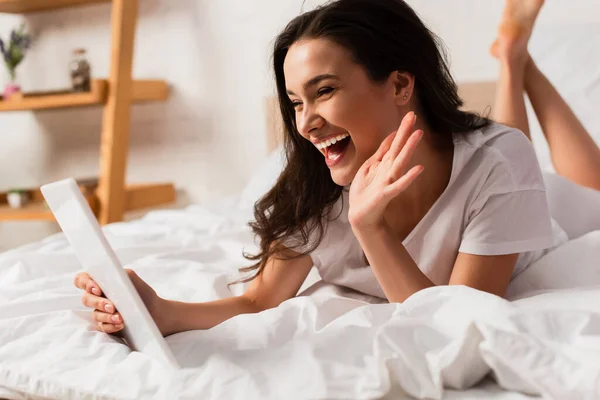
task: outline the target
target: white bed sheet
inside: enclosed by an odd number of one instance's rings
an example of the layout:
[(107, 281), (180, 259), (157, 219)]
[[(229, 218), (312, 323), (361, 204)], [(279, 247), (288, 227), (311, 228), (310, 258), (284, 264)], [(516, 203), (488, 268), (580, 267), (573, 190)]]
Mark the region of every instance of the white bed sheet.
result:
[[(0, 396), (8, 398), (85, 398), (320, 399), (381, 398), (482, 399), (529, 399), (524, 393), (539, 394), (555, 399), (600, 399), (600, 292), (597, 287), (549, 292), (511, 302), (464, 287), (438, 287), (419, 292), (402, 304), (380, 304), (374, 299), (318, 282), (318, 276), (312, 273), (304, 287), (304, 295), (283, 303), (280, 307), (259, 314), (238, 316), (211, 330), (180, 333), (166, 339), (185, 369), (170, 374), (157, 362), (127, 348), (115, 338), (97, 331), (71, 282), (80, 265), (60, 233), (45, 240), (0, 255)], [(247, 265), (240, 252), (254, 249), (253, 238), (245, 224), (250, 217), (250, 209), (235, 209), (233, 200), (210, 210), (195, 206), (179, 211), (158, 211), (136, 221), (111, 225), (105, 230), (120, 259), (154, 287), (160, 296), (185, 301), (205, 301), (242, 292), (244, 286), (227, 287), (239, 266)], [(538, 265), (576, 265), (578, 254), (586, 253), (586, 260), (600, 259), (600, 235), (590, 234), (543, 258)], [(489, 378), (479, 381), (492, 371), (498, 383)]]

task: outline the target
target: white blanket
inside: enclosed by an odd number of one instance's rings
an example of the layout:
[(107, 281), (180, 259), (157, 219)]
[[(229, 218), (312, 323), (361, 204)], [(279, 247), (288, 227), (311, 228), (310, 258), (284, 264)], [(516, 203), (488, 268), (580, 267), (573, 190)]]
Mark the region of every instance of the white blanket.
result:
[[(300, 296), (260, 314), (238, 316), (210, 330), (179, 333), (166, 339), (185, 369), (170, 373), (154, 360), (130, 350), (117, 339), (98, 331), (80, 300), (81, 293), (72, 286), (73, 279), (80, 266), (60, 233), (43, 241), (0, 255), (0, 398), (83, 398), (324, 399), (427, 398), (432, 399), (509, 398), (488, 379), (470, 392), (462, 392), (491, 374), (502, 389), (555, 399), (600, 399), (600, 289), (594, 288), (555, 290), (511, 302), (464, 287), (436, 287), (417, 293), (402, 304), (382, 304), (370, 298), (318, 282)], [(154, 287), (160, 296), (185, 301), (199, 302), (239, 294), (244, 288), (240, 285), (229, 290), (226, 285), (237, 277), (236, 268), (249, 263), (242, 258), (242, 249), (254, 250), (253, 238), (245, 224), (250, 216), (248, 210), (233, 211), (224, 204), (222, 211), (193, 207), (183, 211), (156, 211), (137, 221), (111, 225), (105, 230), (120, 259)], [(600, 272), (595, 260), (600, 259), (600, 235), (591, 233), (541, 258), (524, 281), (544, 272), (541, 268), (596, 268), (596, 278)], [(318, 279), (312, 273), (306, 287)], [(515, 392), (510, 398), (530, 398)]]

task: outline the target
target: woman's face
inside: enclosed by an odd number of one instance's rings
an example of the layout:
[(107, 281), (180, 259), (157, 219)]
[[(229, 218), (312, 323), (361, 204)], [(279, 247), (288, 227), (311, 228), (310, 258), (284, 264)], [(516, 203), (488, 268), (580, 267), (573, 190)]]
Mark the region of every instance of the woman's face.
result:
[(391, 78), (383, 83), (375, 83), (369, 78), (365, 69), (353, 61), (349, 52), (343, 47), (327, 39), (309, 39), (297, 42), (290, 47), (284, 62), (284, 74), (289, 98), (294, 105), (297, 127), (300, 134), (315, 145), (324, 156), (324, 160), (330, 169), (333, 181), (342, 187), (350, 184), (361, 165), (374, 154), (385, 137), (397, 129), (404, 114), (397, 104), (396, 86)]

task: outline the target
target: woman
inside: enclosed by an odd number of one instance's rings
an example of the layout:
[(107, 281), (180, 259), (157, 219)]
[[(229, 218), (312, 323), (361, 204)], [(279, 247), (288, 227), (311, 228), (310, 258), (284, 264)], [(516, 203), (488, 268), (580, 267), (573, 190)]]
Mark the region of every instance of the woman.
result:
[[(260, 238), (260, 253), (248, 257), (257, 263), (245, 272), (256, 271), (244, 295), (200, 304), (182, 303), (162, 299), (132, 271), (127, 271), (164, 336), (186, 330), (210, 328), (238, 314), (261, 312), (295, 296), (314, 264), (324, 280), (400, 303), (416, 292), (434, 285), (465, 285), (502, 296), (513, 275), (523, 270), (539, 253), (555, 244), (542, 177), (532, 146), (520, 131), (500, 125), (480, 116), (460, 110), (461, 102), (436, 38), (403, 0), (339, 0), (295, 18), (276, 39), (273, 59), (280, 107), (284, 122), (287, 165), (273, 188), (256, 205), (252, 228)], [(86, 274), (77, 275), (76, 286), (85, 290), (82, 303), (95, 309), (94, 317), (102, 331), (113, 334), (123, 328), (122, 319), (109, 300), (101, 296), (101, 288)]]

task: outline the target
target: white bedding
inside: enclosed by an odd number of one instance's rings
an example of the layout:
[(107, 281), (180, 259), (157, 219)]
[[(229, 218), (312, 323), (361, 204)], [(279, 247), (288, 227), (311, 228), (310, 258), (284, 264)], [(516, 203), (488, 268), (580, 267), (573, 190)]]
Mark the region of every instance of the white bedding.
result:
[[(464, 287), (436, 287), (410, 297), (404, 304), (379, 304), (373, 299), (317, 282), (302, 295), (261, 314), (238, 316), (209, 331), (196, 331), (177, 334), (167, 339), (185, 369), (170, 374), (157, 362), (129, 349), (114, 338), (96, 330), (71, 281), (80, 266), (60, 233), (43, 241), (0, 255), (0, 398), (107, 398), (126, 399), (149, 398), (253, 399), (402, 399), (407, 393), (417, 398), (446, 399), (528, 399), (527, 393), (553, 399), (600, 399), (600, 291), (598, 287), (553, 291), (511, 302)], [(250, 217), (249, 208), (236, 208), (234, 200), (211, 210), (195, 206), (181, 211), (157, 211), (138, 221), (111, 225), (105, 230), (120, 259), (154, 287), (160, 296), (186, 301), (204, 301), (233, 295), (227, 287), (239, 266), (249, 264), (241, 256), (242, 249), (253, 250), (253, 239), (245, 223)], [(535, 277), (537, 266), (569, 269), (596, 267), (600, 254), (600, 234), (591, 233), (543, 257), (523, 279)], [(312, 273), (305, 288), (319, 279)], [(479, 381), (493, 371), (497, 384), (489, 377)], [(233, 293), (241, 293), (243, 286), (234, 286)]]

